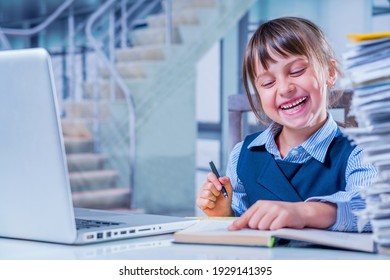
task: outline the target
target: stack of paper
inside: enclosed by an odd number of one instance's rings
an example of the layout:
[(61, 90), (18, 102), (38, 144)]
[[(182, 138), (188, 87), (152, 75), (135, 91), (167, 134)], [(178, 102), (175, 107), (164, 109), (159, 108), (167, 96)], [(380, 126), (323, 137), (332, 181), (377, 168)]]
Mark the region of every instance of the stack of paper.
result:
[(348, 128), (343, 131), (357, 144), (361, 146), (364, 150), (363, 160), (372, 164), (377, 168), (378, 174), (371, 187), (362, 189), (361, 194), (366, 202), (366, 209), (359, 213), (361, 228), (366, 222), (370, 221), (373, 228), (374, 241), (378, 244), (379, 251), (389, 255), (390, 249), (390, 37), (363, 41), (349, 45), (349, 49), (345, 54), (343, 58), (347, 74), (351, 80), (354, 92), (352, 101), (350, 114), (354, 115), (359, 125), (357, 128)]
[(390, 37), (386, 37), (374, 40), (367, 40), (355, 43), (351, 43), (348, 47), (348, 51), (343, 56), (343, 64), (347, 69), (353, 83), (357, 85), (359, 84), (370, 83), (377, 81), (384, 80), (390, 81)]

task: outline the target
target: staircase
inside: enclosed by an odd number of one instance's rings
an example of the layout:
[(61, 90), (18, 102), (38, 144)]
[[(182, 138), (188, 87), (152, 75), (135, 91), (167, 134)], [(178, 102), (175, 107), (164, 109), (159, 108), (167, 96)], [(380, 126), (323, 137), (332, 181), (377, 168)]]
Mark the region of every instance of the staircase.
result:
[(108, 157), (101, 153), (96, 153), (94, 146), (94, 140), (90, 129), (91, 125), (86, 119), (78, 118), (68, 114), (66, 118), (62, 120), (62, 125), (64, 137), (65, 149), (67, 156), (67, 162), (74, 206), (77, 207), (85, 207), (99, 209), (130, 209), (130, 188), (120, 188), (118, 185), (119, 171), (106, 168), (105, 163)]
[[(133, 31), (129, 34), (132, 44), (131, 48), (116, 50), (116, 68), (126, 83), (135, 100), (136, 108), (136, 165), (134, 193), (130, 193), (128, 162), (128, 124), (127, 109), (122, 93), (117, 88), (114, 99), (110, 92), (109, 71), (103, 67), (100, 69), (101, 77), (99, 81), (92, 81), (84, 85), (84, 102), (65, 102), (65, 116), (63, 124), (74, 203), (80, 207), (111, 208), (142, 208), (150, 212), (169, 213), (179, 211), (190, 212), (194, 209), (195, 143), (197, 126), (195, 116), (196, 63), (245, 13), (256, 0), (177, 0), (172, 2), (172, 45), (166, 43), (164, 14), (152, 15), (146, 19), (146, 26)], [(92, 112), (98, 106), (100, 128), (98, 136), (93, 130)], [(93, 97), (92, 86), (98, 84), (100, 89), (100, 105), (92, 104), (89, 98)], [(99, 137), (99, 148), (94, 147), (94, 137)], [(131, 196), (132, 205), (129, 204)]]

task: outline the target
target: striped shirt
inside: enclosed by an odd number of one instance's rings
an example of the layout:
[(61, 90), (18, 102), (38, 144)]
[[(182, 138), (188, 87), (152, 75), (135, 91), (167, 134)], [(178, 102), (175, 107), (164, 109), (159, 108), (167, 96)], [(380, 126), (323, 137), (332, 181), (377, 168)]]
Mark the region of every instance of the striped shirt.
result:
[[(372, 165), (362, 162), (361, 156), (363, 151), (360, 147), (356, 146), (350, 154), (346, 169), (345, 176), (346, 184), (345, 191), (340, 191), (331, 195), (311, 197), (306, 200), (312, 202), (329, 202), (337, 204), (337, 213), (336, 222), (328, 229), (338, 231), (358, 231), (358, 219), (356, 212), (364, 209), (365, 205), (364, 201), (359, 194), (360, 189), (370, 186), (372, 180), (376, 175), (376, 169)], [(276, 135), (281, 131), (282, 126), (276, 123), (272, 123), (267, 129), (258, 136), (249, 144), (248, 149), (254, 146), (260, 146), (264, 145), (266, 150), (274, 156), (275, 160), (282, 160), (301, 164), (312, 158), (314, 158), (323, 164), (329, 146), (336, 134), (338, 126), (329, 113), (328, 120), (321, 128), (302, 144), (290, 150), (283, 160), (274, 140)], [(242, 215), (248, 208), (248, 199), (243, 185), (237, 175), (237, 165), (240, 152), (243, 142), (240, 142), (235, 146), (230, 155), (226, 174), (230, 179), (233, 187), (232, 208), (236, 216)], [(363, 231), (370, 231), (371, 227), (369, 223), (364, 226)]]

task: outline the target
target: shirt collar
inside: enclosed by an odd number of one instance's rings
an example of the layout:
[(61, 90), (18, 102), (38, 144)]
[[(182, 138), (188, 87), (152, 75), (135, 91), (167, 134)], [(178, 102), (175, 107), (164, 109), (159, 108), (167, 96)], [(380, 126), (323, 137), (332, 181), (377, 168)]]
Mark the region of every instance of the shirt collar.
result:
[[(326, 123), (316, 132), (308, 139), (298, 147), (302, 148), (311, 156), (317, 160), (322, 163), (325, 161), (327, 150), (335, 135), (338, 127), (331, 114), (328, 113), (328, 117)], [(276, 155), (280, 154), (276, 145), (275, 140), (275, 136), (279, 133), (282, 128), (280, 124), (273, 122), (268, 128), (261, 133), (248, 145), (248, 149), (258, 146), (265, 146), (266, 150), (272, 154)]]

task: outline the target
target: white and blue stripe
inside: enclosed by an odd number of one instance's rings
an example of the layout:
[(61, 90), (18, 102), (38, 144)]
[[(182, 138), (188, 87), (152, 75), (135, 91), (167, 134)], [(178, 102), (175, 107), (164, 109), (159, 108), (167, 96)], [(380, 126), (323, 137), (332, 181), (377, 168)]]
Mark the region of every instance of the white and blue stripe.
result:
[[(359, 196), (359, 190), (370, 186), (372, 180), (376, 175), (376, 170), (374, 166), (362, 162), (362, 149), (357, 146), (351, 153), (349, 157), (345, 173), (346, 187), (345, 191), (340, 191), (334, 194), (326, 196), (311, 197), (305, 201), (313, 201), (330, 202), (338, 205), (337, 216), (335, 224), (329, 228), (330, 230), (345, 231), (357, 231), (358, 218), (355, 213), (365, 208), (364, 200)], [(283, 127), (274, 122), (263, 132), (250, 143), (249, 147), (265, 145), (266, 150), (273, 155), (276, 160), (282, 160), (295, 163), (303, 163), (313, 158), (323, 163), (329, 146), (336, 134), (337, 130), (337, 125), (330, 114), (328, 114), (328, 120), (321, 128), (301, 145), (290, 150), (284, 159), (282, 159), (274, 139)], [(241, 215), (248, 209), (249, 203), (242, 183), (237, 176), (237, 164), (241, 148), (243, 143), (241, 142), (235, 146), (230, 155), (226, 173), (230, 178), (234, 191), (232, 199), (232, 208), (237, 217)], [(369, 223), (362, 231), (367, 231), (371, 230)]]

